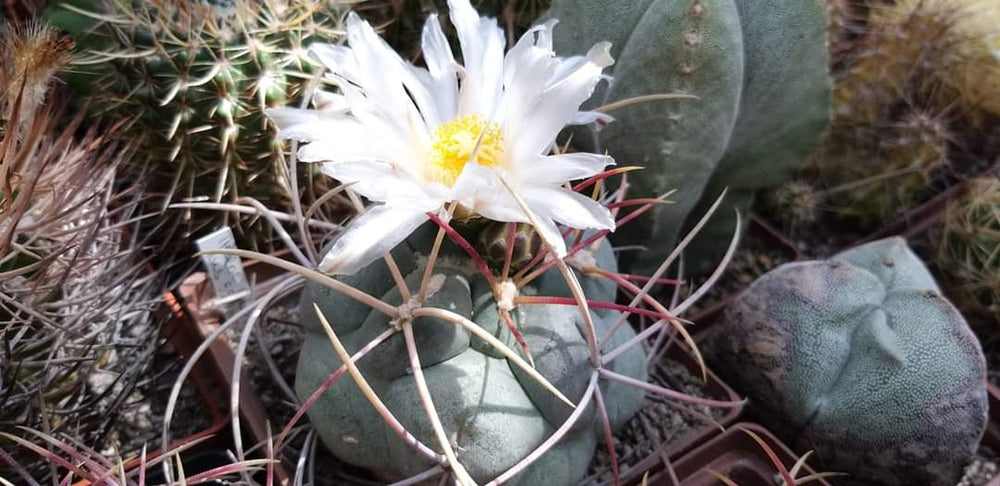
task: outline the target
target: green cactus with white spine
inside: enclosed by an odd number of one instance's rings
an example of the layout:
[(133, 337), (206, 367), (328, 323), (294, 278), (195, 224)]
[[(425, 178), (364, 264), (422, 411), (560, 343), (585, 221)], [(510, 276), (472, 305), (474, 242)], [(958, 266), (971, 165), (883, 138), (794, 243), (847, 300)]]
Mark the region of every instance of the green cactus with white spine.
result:
[(593, 137), (600, 150), (605, 150), (622, 165), (640, 165), (647, 169), (629, 179), (639, 197), (656, 196), (676, 189), (669, 204), (655, 208), (651, 224), (633, 225), (626, 235), (631, 241), (648, 245), (650, 250), (635, 258), (640, 269), (655, 268), (671, 249), (682, 232), (694, 225), (727, 186), (729, 190), (725, 201), (699, 241), (687, 249), (688, 269), (701, 273), (717, 264), (735, 229), (735, 207), (745, 215), (757, 190), (778, 184), (806, 161), (829, 122), (830, 83), (828, 64), (826, 2), (818, 0), (787, 1), (775, 0), (654, 0), (627, 2), (610, 0), (554, 1), (551, 16), (561, 21), (554, 40), (558, 50), (578, 53), (598, 40), (611, 40), (616, 64), (609, 74), (615, 78), (608, 89), (595, 95), (592, 107), (645, 95), (675, 93), (694, 95), (699, 98), (648, 102), (623, 108), (611, 114), (618, 119)]
[[(288, 179), (282, 154), (283, 145), (275, 140), (275, 128), (263, 113), (267, 107), (299, 104), (315, 82), (316, 65), (307, 55), (307, 46), (314, 42), (335, 43), (343, 37), (338, 29), (343, 10), (333, 2), (238, 0), (231, 2), (160, 0), (150, 2), (131, 0), (75, 0), (50, 6), (45, 15), (52, 23), (74, 34), (80, 62), (67, 82), (94, 115), (110, 121), (127, 120), (128, 137), (142, 141), (130, 169), (136, 175), (156, 182), (155, 190), (163, 196), (162, 204), (190, 199), (231, 202), (242, 196), (252, 196), (274, 211), (288, 207)], [(199, 214), (187, 232), (199, 231), (201, 224), (218, 220), (219, 212)]]
[(861, 484), (910, 485), (953, 485), (976, 450), (987, 423), (986, 368), (980, 345), (957, 309), (945, 299), (930, 273), (900, 237), (865, 244), (827, 260), (791, 263), (779, 267), (757, 280), (730, 306), (710, 350), (736, 387), (744, 391), (767, 424), (793, 438), (799, 448), (816, 450), (824, 469), (850, 472)]
[[(416, 318), (413, 325), (418, 354), (441, 420), (462, 464), (476, 481), (482, 484), (497, 477), (535, 449), (574, 411), (484, 341), (451, 323), (429, 318)], [(429, 469), (434, 464), (414, 452), (387, 427), (353, 382), (341, 379), (308, 412), (324, 443), (343, 461), (369, 468), (391, 480), (411, 476)], [(545, 305), (518, 305), (511, 314), (533, 357), (535, 369), (574, 403), (583, 396), (593, 371), (580, 312), (575, 306)], [(341, 363), (324, 334), (313, 306), (318, 305), (350, 353), (355, 352), (389, 327), (389, 317), (318, 284), (307, 284), (301, 301), (306, 338), (299, 359), (296, 390), (304, 401)], [(433, 431), (417, 393), (403, 337), (397, 334), (358, 361), (358, 366), (387, 407), (416, 438), (429, 445), (435, 444)], [(517, 340), (499, 318), (498, 307), (489, 285), (468, 259), (453, 247), (446, 248), (433, 273), (440, 276), (440, 288), (429, 297), (425, 306), (447, 309), (466, 317), (517, 351)], [(575, 484), (583, 478), (602, 433), (592, 405), (561, 442), (508, 484)], [(644, 391), (619, 383), (609, 382), (600, 384), (612, 429), (620, 429), (643, 404)], [(355, 275), (339, 279), (395, 306), (402, 301), (386, 264), (379, 260)], [(392, 252), (411, 290), (420, 285), (428, 239), (416, 234)], [(646, 379), (643, 351), (635, 346), (607, 366), (609, 370), (641, 380)], [(543, 278), (519, 290), (522, 295), (563, 295), (565, 282)], [(588, 285), (591, 277), (579, 276), (592, 300), (614, 301), (616, 288)], [(600, 337), (620, 314), (590, 312)], [(626, 324), (606, 344), (606, 349), (614, 349), (636, 335)], [(610, 245), (605, 241), (597, 253), (611, 255)], [(612, 257), (608, 270), (616, 271)]]

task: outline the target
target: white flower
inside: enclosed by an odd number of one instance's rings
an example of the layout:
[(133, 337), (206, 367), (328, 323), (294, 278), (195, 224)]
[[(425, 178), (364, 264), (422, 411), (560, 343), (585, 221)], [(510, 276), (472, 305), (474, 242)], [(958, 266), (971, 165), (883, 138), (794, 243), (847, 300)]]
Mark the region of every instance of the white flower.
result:
[(580, 153), (549, 155), (557, 134), (568, 124), (592, 122), (603, 115), (578, 110), (602, 78), (602, 69), (612, 63), (607, 42), (596, 45), (586, 56), (558, 58), (552, 50), (552, 22), (531, 29), (504, 55), (505, 38), (495, 19), (479, 17), (467, 0), (449, 0), (450, 16), (460, 41), (464, 66), (457, 63), (435, 14), (428, 18), (421, 37), (426, 69), (403, 61), (367, 24), (352, 12), (347, 19), (348, 46), (312, 45), (310, 53), (326, 67), (342, 94), (323, 93), (314, 100), (316, 110), (274, 109), (268, 113), (282, 129), (279, 136), (309, 143), (298, 151), (302, 161), (323, 162), (322, 172), (347, 184), (372, 201), (378, 202), (350, 224), (325, 257), (319, 268), (328, 273), (351, 274), (384, 255), (428, 219), (427, 213), (440, 214), (449, 202), (489, 219), (506, 222), (529, 222), (529, 218), (501, 181), (501, 176), (529, 207), (542, 237), (563, 257), (567, 250), (555, 222), (575, 228), (614, 229), (614, 221), (607, 207), (562, 187), (565, 182), (593, 176), (615, 162), (608, 156)]

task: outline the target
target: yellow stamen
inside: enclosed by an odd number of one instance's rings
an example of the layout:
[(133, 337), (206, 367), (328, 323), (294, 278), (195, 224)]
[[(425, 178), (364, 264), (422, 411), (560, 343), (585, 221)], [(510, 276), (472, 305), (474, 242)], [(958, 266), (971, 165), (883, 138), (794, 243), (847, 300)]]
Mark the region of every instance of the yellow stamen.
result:
[(437, 127), (432, 138), (432, 145), (427, 164), (428, 178), (441, 183), (449, 187), (453, 185), (474, 152), (482, 134), (482, 141), (476, 156), (476, 163), (485, 167), (495, 167), (503, 164), (503, 138), (498, 124), (487, 121), (476, 114), (444, 123)]

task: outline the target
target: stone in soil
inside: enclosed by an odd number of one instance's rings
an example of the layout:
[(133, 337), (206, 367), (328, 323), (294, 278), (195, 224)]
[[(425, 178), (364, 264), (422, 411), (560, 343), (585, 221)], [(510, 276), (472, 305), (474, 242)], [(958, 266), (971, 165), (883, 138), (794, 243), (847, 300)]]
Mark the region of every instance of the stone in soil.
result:
[(962, 479), (957, 484), (957, 486), (984, 486), (999, 473), (998, 459), (996, 455), (989, 447), (981, 446), (977, 452), (972, 462), (965, 468)]

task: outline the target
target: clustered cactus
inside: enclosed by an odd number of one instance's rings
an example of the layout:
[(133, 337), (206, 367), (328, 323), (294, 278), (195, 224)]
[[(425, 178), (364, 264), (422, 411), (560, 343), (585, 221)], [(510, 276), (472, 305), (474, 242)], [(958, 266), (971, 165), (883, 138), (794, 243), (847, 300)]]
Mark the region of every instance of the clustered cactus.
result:
[[(130, 409), (132, 394), (156, 347), (158, 329), (153, 311), (160, 299), (159, 280), (144, 271), (146, 262), (140, 252), (145, 240), (135, 234), (136, 189), (118, 185), (115, 175), (132, 148), (91, 128), (78, 140), (73, 135), (84, 119), (63, 117), (54, 107), (50, 90), (54, 74), (65, 65), (70, 42), (54, 30), (38, 23), (0, 32), (0, 153), (0, 342), (0, 390), (4, 390), (0, 412), (0, 433), (22, 434), (21, 426), (72, 436), (98, 450), (113, 445), (114, 427)], [(49, 475), (49, 469), (39, 465), (40, 459), (21, 458), (23, 449), (13, 455), (42, 478)], [(10, 461), (0, 461), (5, 469)]]
[(791, 263), (779, 267), (757, 280), (727, 309), (723, 324), (714, 337), (712, 354), (735, 386), (745, 392), (766, 424), (790, 437), (798, 447), (815, 450), (825, 469), (850, 472), (855, 479), (890, 485), (953, 485), (977, 448), (987, 423), (986, 368), (980, 345), (958, 310), (944, 297), (930, 273), (900, 237), (865, 244), (825, 260)]
[(652, 223), (626, 229), (631, 241), (647, 245), (651, 250), (635, 257), (639, 268), (654, 269), (688, 227), (692, 227), (728, 186), (725, 203), (686, 254), (687, 271), (700, 274), (714, 267), (736, 228), (734, 207), (745, 217), (756, 191), (781, 182), (806, 161), (829, 122), (829, 81), (826, 6), (822, 1), (699, 0), (638, 2), (593, 0), (553, 2), (552, 16), (561, 20), (554, 42), (565, 51), (579, 51), (599, 40), (611, 40), (616, 64), (609, 74), (616, 79), (608, 89), (595, 95), (596, 105), (636, 102), (649, 95), (677, 94), (692, 95), (698, 98), (648, 101), (618, 108), (610, 114), (618, 118), (592, 137), (600, 152), (605, 150), (623, 165), (639, 165), (646, 169), (628, 180), (639, 197), (659, 196), (671, 190), (670, 203), (656, 208)]
[[(302, 104), (318, 81), (314, 61), (307, 56), (307, 47), (313, 42), (335, 43), (341, 38), (340, 21), (343, 11), (336, 2), (316, 0), (286, 1), (237, 0), (233, 2), (193, 2), (177, 0), (140, 1), (136, 0), (75, 0), (50, 6), (46, 16), (52, 23), (73, 33), (81, 57), (68, 81), (80, 100), (86, 100), (91, 114), (113, 122), (127, 121), (121, 129), (140, 144), (128, 168), (131, 174), (154, 181), (151, 191), (159, 195), (154, 211), (172, 203), (187, 201), (235, 202), (250, 196), (275, 211), (290, 206), (287, 188), (294, 185), (286, 167), (282, 144), (274, 140), (274, 126), (263, 113), (267, 107)], [(190, 214), (174, 210), (172, 219), (189, 235), (233, 216), (217, 212)], [(256, 224), (247, 241), (259, 244), (267, 233), (266, 226)]]

